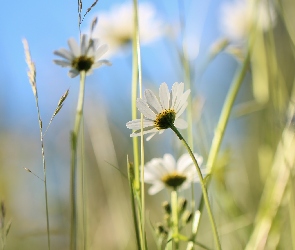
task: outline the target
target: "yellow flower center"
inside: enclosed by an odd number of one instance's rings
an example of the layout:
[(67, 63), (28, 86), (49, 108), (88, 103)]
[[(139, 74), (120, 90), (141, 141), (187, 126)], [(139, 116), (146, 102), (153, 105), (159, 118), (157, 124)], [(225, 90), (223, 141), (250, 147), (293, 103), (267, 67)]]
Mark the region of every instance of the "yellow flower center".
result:
[(76, 58), (72, 61), (72, 67), (79, 71), (84, 71), (86, 72), (90, 69), (94, 62), (94, 58), (92, 57), (88, 57), (84, 55), (81, 56)]
[(174, 123), (176, 115), (176, 112), (172, 109), (166, 109), (164, 110), (156, 116), (156, 118), (154, 122), (155, 127), (159, 130), (161, 129), (165, 129), (170, 128), (173, 123)]
[(173, 172), (166, 175), (161, 178), (162, 182), (169, 187), (174, 188), (174, 189), (182, 185), (186, 179), (186, 176), (177, 172)]

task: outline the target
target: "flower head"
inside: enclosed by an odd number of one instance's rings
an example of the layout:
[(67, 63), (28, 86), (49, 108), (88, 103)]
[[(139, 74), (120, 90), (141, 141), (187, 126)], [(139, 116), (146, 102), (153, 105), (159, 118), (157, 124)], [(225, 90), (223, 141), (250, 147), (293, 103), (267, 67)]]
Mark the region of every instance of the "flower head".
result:
[(222, 29), (228, 38), (234, 41), (240, 41), (245, 39), (249, 36), (250, 30), (254, 24), (257, 28), (263, 31), (266, 31), (274, 25), (276, 17), (274, 9), (270, 2), (271, 1), (262, 0), (258, 2), (254, 1), (242, 0), (236, 0), (231, 3), (225, 3), (222, 7), (222, 12), (221, 21)]
[[(132, 3), (125, 3), (120, 5), (115, 5), (109, 12), (105, 12), (97, 13), (98, 18), (98, 22), (96, 27), (92, 32), (93, 37), (98, 37), (109, 45), (109, 49), (108, 54), (112, 55), (118, 52), (125, 47), (130, 44), (133, 38), (134, 30), (134, 11)], [(138, 9), (139, 26), (140, 36), (140, 40), (142, 44), (147, 44), (154, 41), (161, 36), (162, 32), (161, 31), (162, 22), (156, 17), (156, 11), (154, 7), (149, 3), (140, 3)]]
[[(191, 158), (189, 154), (184, 154), (179, 158), (177, 163), (171, 154), (166, 154), (161, 158), (155, 158), (146, 164), (144, 170), (144, 181), (147, 183), (152, 184), (148, 191), (150, 195), (154, 195), (166, 187), (174, 189), (185, 189), (189, 187), (191, 182), (198, 182), (198, 177), (196, 169)], [(201, 165), (203, 160), (202, 157), (195, 154), (198, 164)]]
[[(184, 92), (184, 83), (177, 83), (177, 82), (173, 84), (171, 94), (169, 91), (168, 87), (166, 83), (161, 83), (159, 90), (159, 94), (160, 100), (158, 100), (154, 93), (150, 89), (145, 90), (144, 95), (144, 99), (138, 98), (137, 101), (137, 108), (145, 117), (143, 120), (143, 127), (144, 129), (143, 134), (151, 134), (147, 139), (147, 141), (151, 139), (155, 134), (159, 133), (159, 134), (163, 133), (165, 129), (171, 128), (173, 126), (180, 129), (183, 129), (187, 127), (187, 122), (178, 117), (184, 112), (187, 105), (187, 100), (190, 90)], [(131, 121), (126, 124), (127, 128), (137, 130), (130, 135), (132, 137), (141, 135), (141, 119), (137, 119)]]
[(66, 60), (54, 60), (54, 64), (55, 63), (63, 67), (67, 67), (71, 68), (68, 75), (72, 78), (80, 74), (81, 71), (85, 71), (87, 74), (91, 74), (93, 69), (97, 68), (104, 64), (111, 65), (111, 63), (107, 60), (98, 60), (102, 55), (106, 53), (107, 49), (107, 45), (99, 46), (99, 42), (98, 39), (87, 39), (87, 35), (83, 35), (81, 41), (80, 48), (74, 38), (70, 38), (68, 41), (68, 46), (69, 44), (70, 51), (63, 48), (54, 52), (54, 54), (61, 57)]

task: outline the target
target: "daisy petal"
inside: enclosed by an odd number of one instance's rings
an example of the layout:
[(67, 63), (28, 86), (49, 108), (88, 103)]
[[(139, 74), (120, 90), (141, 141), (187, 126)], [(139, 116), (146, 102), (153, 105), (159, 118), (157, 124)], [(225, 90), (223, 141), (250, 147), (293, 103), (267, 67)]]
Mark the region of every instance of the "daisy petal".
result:
[(145, 97), (148, 104), (154, 108), (155, 108), (158, 113), (160, 113), (162, 110), (162, 108), (159, 102), (154, 93), (150, 90), (146, 90), (145, 93)]
[[(151, 129), (144, 131), (143, 130), (143, 135), (151, 133), (156, 133), (158, 130), (155, 128), (151, 128)], [(139, 132), (133, 132), (130, 136), (130, 137), (134, 137), (139, 136), (141, 135), (141, 131), (137, 131)]]
[(182, 100), (181, 97), (183, 93), (184, 89), (184, 83), (182, 83), (178, 84), (178, 86), (176, 96), (175, 104), (174, 109), (177, 109), (181, 100)]
[(109, 47), (105, 44), (101, 46), (100, 46), (95, 53), (95, 58), (98, 59), (104, 54), (107, 52), (108, 48)]
[(73, 78), (79, 75), (81, 73), (79, 71), (75, 69), (71, 69), (68, 73), (68, 75), (72, 78)]
[(159, 183), (156, 184), (152, 186), (148, 189), (148, 192), (150, 195), (154, 195), (166, 187), (165, 186), (164, 184), (159, 182)]
[(148, 141), (152, 139), (152, 137), (153, 137), (158, 133), (156, 132), (152, 134), (146, 138), (146, 141)]
[(70, 61), (72, 61), (74, 57), (71, 52), (63, 48), (61, 49), (60, 49), (56, 51), (54, 51), (54, 54)]
[(183, 104), (181, 109), (177, 112), (175, 119), (177, 119), (181, 114), (182, 116), (182, 114), (185, 110), (188, 104), (187, 102)]
[(71, 63), (69, 61), (59, 60), (53, 60), (54, 63), (63, 67), (71, 67)]
[(137, 101), (137, 107), (140, 112), (146, 117), (149, 119), (155, 120), (156, 119), (156, 115), (149, 107), (146, 102), (145, 103), (142, 99), (138, 98)]
[[(141, 128), (141, 119), (135, 119), (137, 120), (133, 120), (126, 123), (127, 128), (137, 130)], [(144, 119), (143, 121), (143, 125), (144, 129), (146, 127), (153, 126), (154, 124), (154, 122), (153, 121)]]
[(74, 38), (70, 38), (68, 41), (68, 45), (72, 53), (75, 57), (79, 57), (80, 55), (80, 49), (77, 43)]
[(190, 93), (190, 90), (188, 90), (183, 94), (182, 95), (179, 99), (178, 106), (175, 106), (175, 111), (178, 112), (178, 110), (182, 108), (182, 105), (186, 102), (188, 97)]
[(179, 118), (177, 119), (176, 119), (174, 123), (175, 127), (179, 128), (180, 129), (186, 129), (187, 127), (187, 122), (184, 120), (180, 118)]
[(169, 109), (170, 93), (168, 87), (166, 83), (162, 83), (160, 86), (159, 91), (159, 95), (161, 104), (164, 110), (165, 109)]
[(166, 168), (168, 173), (171, 172), (175, 171), (176, 169), (176, 163), (174, 157), (170, 154), (165, 154), (163, 157), (164, 164), (165, 170)]
[(110, 61), (106, 60), (100, 60), (96, 62), (92, 65), (92, 68), (97, 68), (103, 65), (111, 66), (112, 64)]
[(175, 104), (177, 96), (178, 83), (176, 82), (175, 82), (172, 87), (172, 96), (171, 109), (174, 109), (175, 108)]
[(82, 36), (81, 43), (81, 55), (85, 55), (88, 48), (88, 46), (87, 35), (83, 34)]

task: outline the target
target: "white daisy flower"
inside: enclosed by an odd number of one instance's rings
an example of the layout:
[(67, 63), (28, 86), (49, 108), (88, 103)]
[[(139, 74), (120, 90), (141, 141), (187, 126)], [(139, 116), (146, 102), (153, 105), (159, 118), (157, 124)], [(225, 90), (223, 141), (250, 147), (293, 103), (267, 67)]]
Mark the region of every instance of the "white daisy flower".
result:
[[(199, 180), (197, 172), (193, 162), (189, 154), (187, 153), (181, 156), (176, 163), (174, 157), (170, 154), (166, 154), (161, 158), (155, 158), (150, 161), (145, 165), (144, 170), (144, 181), (152, 185), (147, 192), (151, 195), (154, 195), (166, 187), (172, 188), (173, 190), (178, 189), (185, 189), (189, 187), (192, 182), (198, 182)], [(200, 167), (204, 159), (196, 154), (195, 154), (195, 157)], [(202, 169), (202, 174), (205, 174), (205, 169)]]
[[(108, 55), (113, 55), (123, 49), (130, 44), (133, 39), (134, 29), (134, 11), (132, 3), (128, 2), (120, 5), (115, 5), (110, 11), (97, 13), (95, 16), (98, 16), (98, 22), (92, 34), (94, 38), (99, 37), (101, 40), (109, 45)], [(138, 7), (139, 28), (140, 34), (140, 40), (141, 44), (147, 44), (152, 42), (159, 38), (163, 34), (162, 29), (162, 21), (156, 17), (156, 11), (153, 5), (147, 3), (140, 3)]]
[(275, 25), (276, 15), (274, 8), (271, 4), (270, 1), (262, 0), (256, 3), (256, 1), (244, 0), (234, 0), (236, 1), (226, 3), (222, 5), (221, 14), (221, 26), (222, 30), (226, 36), (230, 39), (234, 41), (239, 41), (247, 39), (249, 35), (252, 25), (256, 25), (259, 30), (266, 31)]
[[(143, 134), (152, 134), (146, 138), (148, 142), (156, 133), (162, 134), (164, 130), (170, 128), (174, 126), (179, 129), (185, 129), (187, 126), (187, 122), (180, 118), (179, 117), (184, 111), (187, 105), (187, 99), (190, 93), (190, 89), (184, 92), (184, 83), (177, 83), (177, 82), (173, 84), (171, 94), (169, 91), (168, 87), (166, 83), (161, 83), (159, 90), (159, 94), (160, 100), (158, 100), (154, 93), (150, 89), (145, 90), (144, 95), (144, 99), (138, 98), (137, 101), (137, 108), (145, 117), (143, 120), (143, 127), (144, 129)], [(132, 137), (141, 135), (141, 119), (138, 119), (130, 121), (126, 124), (127, 128), (137, 130), (130, 135)]]
[(99, 46), (99, 42), (98, 39), (87, 39), (87, 35), (83, 35), (81, 41), (80, 47), (74, 38), (69, 38), (68, 43), (70, 50), (65, 50), (67, 49), (62, 48), (54, 52), (54, 54), (61, 57), (66, 60), (54, 60), (54, 64), (55, 63), (63, 67), (67, 67), (71, 68), (68, 75), (72, 78), (80, 74), (81, 71), (85, 71), (88, 75), (92, 73), (92, 70), (101, 66), (104, 64), (109, 66), (112, 64), (107, 60), (98, 60), (102, 55), (106, 53), (107, 49), (107, 45)]

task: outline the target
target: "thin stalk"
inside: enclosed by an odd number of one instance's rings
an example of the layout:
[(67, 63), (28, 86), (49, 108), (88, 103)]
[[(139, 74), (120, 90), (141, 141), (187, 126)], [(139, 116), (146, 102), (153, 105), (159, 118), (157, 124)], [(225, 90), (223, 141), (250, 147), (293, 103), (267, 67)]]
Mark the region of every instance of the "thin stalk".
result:
[(175, 124), (170, 124), (170, 127), (175, 133), (178, 137), (183, 143), (191, 157), (196, 168), (200, 182), (201, 187), (203, 195), (204, 202), (207, 209), (210, 223), (212, 228), (214, 241), (215, 241), (216, 248), (219, 250), (221, 250), (221, 245), (218, 234), (216, 225), (211, 208), (207, 191), (205, 184), (200, 168), (194, 155), (189, 146), (183, 137), (174, 125)]
[[(46, 213), (47, 234), (48, 244), (48, 249), (50, 250), (50, 230), (49, 221), (48, 200), (47, 190), (46, 169), (45, 155), (44, 148), (44, 141), (43, 128), (39, 105), (38, 99), (38, 95), (36, 81), (36, 68), (34, 63), (32, 62), (28, 43), (26, 39), (23, 39), (23, 43), (24, 47), (26, 62), (28, 66), (28, 76), (32, 89), (35, 99), (38, 117), (40, 134), (41, 147), (42, 155), (42, 161), (44, 177), (43, 183), (44, 182), (45, 199)], [(38, 179), (42, 179), (38, 177), (37, 175)], [(30, 170), (28, 171), (32, 173)]]
[[(251, 45), (247, 53), (244, 61), (240, 69), (238, 70), (225, 100), (221, 113), (217, 126), (215, 130), (215, 133), (209, 153), (207, 161), (207, 169), (209, 175), (212, 171), (212, 167), (213, 168), (219, 151), (229, 119), (233, 106), (235, 100), (237, 96), (239, 90), (247, 72), (249, 66), (250, 58), (250, 51)], [(202, 195), (198, 210), (202, 211), (204, 203), (204, 198)], [(208, 184), (210, 182), (210, 178), (207, 181)]]
[(39, 124), (40, 136), (41, 146), (42, 160), (43, 170), (44, 180), (43, 178), (44, 186), (45, 197), (46, 215), (47, 233), (47, 239), (48, 249), (50, 249), (50, 231), (49, 220), (48, 201), (47, 183), (46, 174), (46, 164), (45, 157), (44, 144), (43, 127), (42, 122), (39, 105), (38, 101), (38, 97), (37, 88), (35, 90), (35, 99), (37, 110)]
[(71, 221), (70, 244), (70, 249), (73, 250), (77, 249), (77, 206), (76, 208), (77, 202), (77, 185), (76, 181), (77, 169), (77, 152), (78, 138), (83, 112), (84, 95), (85, 85), (85, 71), (80, 71), (80, 88), (78, 100), (75, 120), (74, 129), (71, 133)]
[(48, 201), (47, 183), (46, 174), (46, 165), (44, 148), (43, 133), (42, 121), (41, 118), (37, 94), (35, 99), (36, 101), (36, 103), (38, 116), (40, 133), (41, 148), (42, 156), (42, 163), (43, 167), (44, 183), (45, 201), (46, 209), (46, 215), (47, 233), (47, 239), (48, 249), (50, 249), (50, 231), (49, 220)]
[(129, 188), (131, 199), (131, 206), (132, 210), (134, 227), (136, 236), (137, 249), (141, 250), (140, 239), (140, 235), (138, 227), (138, 220), (136, 214), (135, 194), (134, 191), (134, 170), (131, 165), (127, 155), (127, 166), (128, 174)]
[[(84, 133), (81, 133), (81, 177), (82, 195), (82, 201), (83, 215), (82, 219), (83, 223), (83, 250), (88, 249), (87, 244), (87, 214), (86, 203), (87, 205), (85, 186), (85, 174), (84, 155)], [(81, 128), (83, 132), (84, 130), (84, 120), (82, 115)]]
[[(141, 59), (140, 48), (139, 33), (138, 10), (138, 0), (133, 0), (134, 12), (134, 28), (133, 51), (134, 53), (133, 58), (136, 59), (132, 62), (137, 64), (137, 66), (133, 65), (133, 76), (134, 76), (133, 80), (133, 90), (134, 88), (133, 94), (134, 94), (132, 102), (134, 109), (134, 114), (136, 119), (136, 95), (137, 89), (134, 85), (138, 84), (137, 83), (137, 78), (138, 76), (139, 88), (139, 94), (142, 99), (142, 78)], [(142, 132), (141, 136), (140, 145), (140, 158), (141, 158), (140, 162), (141, 172), (139, 169), (139, 164), (135, 164), (135, 188), (140, 187), (141, 209), (139, 212), (140, 216), (141, 231), (141, 247), (143, 250), (146, 249), (145, 224), (145, 207), (144, 184), (144, 149), (143, 126), (143, 116), (141, 113), (141, 132)], [(137, 143), (134, 143), (134, 151), (138, 158), (138, 148)], [(139, 184), (139, 171), (141, 176), (140, 177), (141, 180)]]
[[(138, 64), (137, 45), (137, 41), (138, 33), (137, 35), (138, 27), (138, 22), (137, 17), (138, 16), (134, 15), (134, 36), (132, 42), (132, 99), (131, 103), (132, 107), (131, 106), (132, 112), (132, 120), (135, 120), (137, 117), (137, 109), (136, 105), (138, 86), (137, 88), (138, 80)], [(133, 147), (134, 163), (134, 167), (135, 179), (134, 186), (136, 191), (139, 191), (140, 189), (139, 158), (138, 143), (138, 139), (137, 137), (133, 137)], [(134, 1), (134, 10), (135, 14), (137, 12), (136, 10), (137, 2)]]
[(233, 83), (230, 88), (223, 106), (222, 110), (217, 126), (215, 130), (215, 134), (213, 139), (207, 162), (207, 168), (208, 174), (211, 173), (213, 167), (215, 163), (224, 135), (229, 119), (232, 108), (237, 95), (241, 85), (244, 79), (248, 69), (250, 58), (250, 51), (248, 51), (245, 59), (242, 66), (239, 71), (238, 71), (234, 80)]
[(179, 248), (179, 231), (178, 214), (178, 199), (177, 190), (173, 190), (171, 193), (171, 204), (172, 212), (173, 230), (173, 240), (175, 245), (175, 249), (178, 250)]

